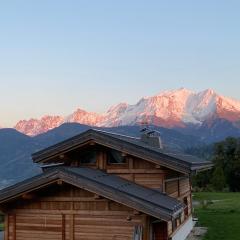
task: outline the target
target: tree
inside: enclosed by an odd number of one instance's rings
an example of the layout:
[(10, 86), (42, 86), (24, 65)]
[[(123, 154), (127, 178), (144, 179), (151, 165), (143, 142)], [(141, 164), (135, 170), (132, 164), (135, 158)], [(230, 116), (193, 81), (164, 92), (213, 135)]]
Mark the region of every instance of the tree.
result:
[[(213, 161), (215, 163), (215, 167), (212, 178), (212, 183), (214, 183), (216, 187), (221, 187), (221, 186), (223, 182), (223, 175), (228, 186), (231, 191), (240, 191), (240, 139), (230, 137), (215, 145), (215, 149)], [(217, 186), (217, 181), (219, 181), (219, 186)]]
[[(193, 179), (194, 186), (200, 187), (206, 189), (210, 184), (214, 188), (219, 191), (223, 189), (224, 187), (228, 187), (230, 191), (240, 191), (240, 139), (230, 137), (222, 141), (215, 144), (212, 153), (212, 157), (211, 159), (215, 165), (214, 169), (210, 171), (197, 174)], [(197, 151), (193, 149), (189, 150), (193, 153), (200, 153), (203, 158), (204, 149), (208, 149), (205, 147), (202, 150), (197, 148)]]
[(226, 185), (226, 181), (223, 169), (221, 166), (217, 166), (214, 170), (211, 180), (212, 185), (214, 188), (214, 189), (218, 191), (222, 191)]
[(192, 181), (193, 187), (197, 187), (202, 189), (206, 189), (210, 183), (210, 181), (212, 174), (212, 170), (210, 170), (206, 171), (200, 172), (195, 175), (192, 177)]

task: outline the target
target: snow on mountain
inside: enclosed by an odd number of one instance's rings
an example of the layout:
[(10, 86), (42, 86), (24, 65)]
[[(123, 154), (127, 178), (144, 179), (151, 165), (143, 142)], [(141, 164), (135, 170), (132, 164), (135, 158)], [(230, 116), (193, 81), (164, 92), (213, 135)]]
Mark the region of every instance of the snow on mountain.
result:
[[(131, 125), (145, 121), (150, 122), (148, 123), (167, 127), (182, 127), (188, 124), (196, 124), (201, 125), (203, 122), (213, 118), (222, 118), (233, 122), (240, 120), (240, 102), (217, 94), (217, 93), (210, 89), (201, 92), (195, 93), (184, 88), (182, 88), (177, 90), (164, 92), (152, 97), (143, 98), (135, 105), (128, 105), (115, 121), (120, 125)], [(101, 124), (104, 126), (117, 126), (107, 117), (105, 121)], [(109, 111), (107, 115), (111, 116), (111, 111)]]
[(196, 93), (184, 88), (163, 92), (151, 97), (145, 97), (139, 100), (136, 104), (132, 105), (125, 103), (121, 103), (112, 107), (105, 114), (100, 114), (84, 111), (86, 110), (78, 109), (73, 113), (67, 117), (53, 116), (46, 116), (39, 120), (35, 119), (23, 120), (18, 123), (15, 128), (19, 131), (31, 136), (45, 132), (60, 125), (65, 122), (75, 122), (93, 126), (116, 127), (116, 126), (133, 125), (139, 124), (143, 122), (147, 122), (150, 124), (171, 128), (176, 127), (185, 127), (191, 124), (201, 126), (205, 121), (209, 121), (215, 119), (225, 119), (231, 122), (239, 122), (240, 118), (240, 101), (234, 100), (220, 95), (210, 89)]
[[(173, 91), (168, 91), (164, 92), (152, 97), (146, 97), (141, 99), (137, 104), (133, 105), (125, 105), (125, 108), (118, 117), (117, 121), (119, 125), (131, 125), (147, 121), (151, 124), (160, 125), (170, 127), (176, 125), (182, 126), (181, 120), (185, 105), (187, 100), (192, 93), (192, 92), (186, 89), (180, 89)], [(117, 126), (107, 117), (113, 115), (109, 110), (105, 122), (100, 123), (103, 126), (109, 126), (107, 127)]]
[(65, 118), (65, 121), (63, 122), (72, 122), (79, 123), (87, 125), (94, 126), (98, 125), (99, 122), (103, 121), (104, 117), (105, 116), (95, 113), (91, 112), (87, 112), (87, 111), (81, 109), (77, 109), (74, 113)]
[(109, 125), (109, 127), (111, 122), (111, 126), (117, 126), (124, 125), (121, 121), (121, 120), (120, 116), (124, 114), (126, 110), (130, 105), (129, 105), (126, 103), (120, 103), (120, 104), (113, 106), (109, 109), (103, 118), (102, 121), (99, 122), (98, 125), (101, 126)]
[(66, 117), (58, 116), (44, 116), (43, 118), (39, 119), (22, 120), (17, 123), (15, 127), (16, 130), (30, 136), (34, 136), (48, 131), (59, 126), (64, 123), (68, 122), (72, 122), (79, 123), (87, 125), (94, 126), (98, 124), (98, 122), (102, 121), (103, 117), (100, 115), (95, 113), (87, 112), (81, 109), (77, 109), (74, 113)]
[(209, 89), (198, 93), (193, 93), (189, 96), (184, 104), (184, 110), (182, 114), (182, 118), (181, 118), (184, 123), (200, 124), (207, 119), (211, 117), (215, 114), (216, 110), (216, 99), (217, 95), (213, 90)]
[(64, 118), (63, 118), (59, 116), (45, 116), (40, 119), (36, 119), (24, 120), (19, 121), (14, 128), (20, 132), (21, 132), (27, 135), (32, 136), (40, 134), (57, 127), (64, 123)]

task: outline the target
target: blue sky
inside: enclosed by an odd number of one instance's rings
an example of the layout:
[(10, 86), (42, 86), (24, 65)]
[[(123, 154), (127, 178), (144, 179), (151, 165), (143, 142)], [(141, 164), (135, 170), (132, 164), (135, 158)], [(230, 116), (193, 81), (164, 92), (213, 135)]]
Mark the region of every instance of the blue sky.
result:
[(0, 6), (0, 107), (0, 126), (12, 126), (20, 119), (39, 117), (45, 114), (68, 114), (78, 107), (97, 112), (105, 112), (111, 105), (121, 102), (135, 103), (142, 96), (153, 95), (164, 90), (173, 89), (184, 87), (198, 91), (211, 88), (222, 94), (240, 99), (239, 93), (240, 87), (239, 79), (240, 73), (240, 1), (211, 0), (191, 1), (180, 0), (164, 1), (158, 0), (154, 1), (128, 0), (115, 1), (97, 0), (82, 0), (70, 1), (53, 0), (29, 1), (14, 0), (10, 1), (1, 1)]

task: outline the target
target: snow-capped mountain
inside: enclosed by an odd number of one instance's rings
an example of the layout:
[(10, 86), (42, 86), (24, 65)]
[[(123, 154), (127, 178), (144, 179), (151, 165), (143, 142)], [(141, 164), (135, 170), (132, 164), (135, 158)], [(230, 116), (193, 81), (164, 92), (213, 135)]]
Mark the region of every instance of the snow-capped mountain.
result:
[(45, 116), (40, 119), (21, 120), (16, 124), (15, 129), (27, 135), (33, 136), (42, 133), (47, 132), (47, 131), (57, 127), (64, 123), (64, 118), (60, 116)]
[[(167, 127), (186, 126), (188, 123), (201, 125), (205, 121), (214, 118), (223, 118), (232, 122), (240, 120), (240, 101), (238, 101), (219, 95), (210, 89), (197, 93), (191, 91), (183, 88), (177, 90), (164, 92), (152, 97), (143, 98), (135, 105), (126, 105), (121, 104), (109, 110), (105, 120), (101, 124), (104, 126), (131, 125), (146, 121), (154, 125)], [(113, 122), (112, 116), (114, 116), (114, 120)], [(117, 117), (115, 115), (119, 113)]]
[(74, 113), (65, 118), (65, 121), (63, 122), (74, 122), (83, 124), (87, 125), (94, 126), (98, 125), (99, 122), (103, 121), (104, 117), (104, 116), (101, 115), (96, 113), (88, 112), (84, 110), (80, 109), (77, 109)]
[(125, 103), (121, 103), (110, 108), (106, 113), (102, 114), (92, 113), (79, 109), (72, 114), (66, 117), (58, 116), (46, 116), (38, 120), (39, 119), (21, 120), (15, 127), (18, 131), (33, 136), (45, 132), (58, 126), (66, 122), (75, 122), (92, 126), (111, 127), (139, 124), (143, 122), (147, 122), (153, 125), (171, 128), (184, 128), (190, 125), (193, 126), (201, 126), (207, 122), (211, 122), (215, 119), (224, 119), (238, 126), (240, 122), (240, 101), (235, 100), (220, 95), (210, 89), (196, 93), (184, 88), (174, 90), (172, 91), (166, 91), (151, 97), (145, 97), (139, 100), (136, 104), (132, 105)]

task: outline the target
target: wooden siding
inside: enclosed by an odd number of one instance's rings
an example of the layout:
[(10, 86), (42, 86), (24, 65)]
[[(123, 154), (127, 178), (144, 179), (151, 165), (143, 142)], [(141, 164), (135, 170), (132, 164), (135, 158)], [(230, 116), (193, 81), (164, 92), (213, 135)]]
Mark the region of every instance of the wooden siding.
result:
[(118, 168), (107, 165), (106, 170), (108, 173), (115, 174), (121, 177), (134, 182), (140, 185), (142, 185), (146, 187), (155, 189), (159, 190), (163, 190), (163, 186), (164, 176), (166, 175), (167, 171), (168, 170), (163, 170), (158, 167), (157, 165), (144, 160), (143, 159), (135, 158), (129, 156), (127, 161), (129, 165), (127, 169), (125, 168), (127, 167), (121, 168), (121, 167), (120, 163), (118, 167)]
[[(45, 214), (37, 213), (39, 214), (18, 213), (16, 220), (16, 228), (15, 232), (16, 236), (16, 240), (39, 240), (43, 239), (54, 240), (69, 240), (73, 239), (78, 240), (95, 240), (99, 239), (103, 240), (122, 239), (132, 239), (133, 231), (135, 225), (142, 224), (142, 220), (139, 218), (135, 218), (130, 221), (126, 221), (126, 216), (122, 215), (107, 215), (73, 214), (69, 214), (65, 215), (59, 214)], [(10, 228), (11, 236), (12, 237), (8, 239), (14, 239), (13, 236), (14, 230)], [(14, 226), (14, 223), (11, 224)]]
[(165, 168), (161, 169), (160, 166), (150, 162), (143, 159), (138, 158), (129, 156), (126, 156), (126, 163), (118, 164), (107, 164), (107, 150), (103, 148), (102, 149), (98, 149), (96, 157), (96, 163), (87, 165), (86, 164), (82, 165), (78, 161), (76, 153), (74, 159), (70, 162), (70, 166), (74, 166), (96, 168), (103, 170), (106, 170), (107, 173), (115, 174), (125, 179), (136, 182), (138, 184), (142, 185), (146, 187), (155, 189), (163, 191), (163, 184), (164, 176), (169, 172)]
[(179, 195), (182, 196), (189, 192), (190, 190), (190, 185), (189, 178), (182, 178), (184, 179), (180, 179), (179, 182)]
[(132, 239), (133, 234), (134, 226), (142, 222), (138, 219), (134, 219), (130, 222), (127, 221), (125, 216), (113, 216), (115, 215), (109, 216), (93, 216), (75, 215), (75, 239), (92, 240), (99, 239), (103, 240), (122, 239)]
[(50, 215), (48, 214), (28, 214), (26, 211), (26, 214), (16, 214), (16, 240), (32, 240), (32, 239), (36, 240), (45, 239), (49, 239), (62, 240), (63, 238), (62, 229), (63, 223), (63, 219), (61, 214)]
[(181, 201), (185, 204), (186, 204), (185, 210), (180, 216), (180, 217), (173, 221), (169, 221), (168, 224), (168, 235), (170, 235), (174, 232), (191, 216), (192, 212), (191, 193), (191, 189), (189, 177), (178, 177), (174, 176), (173, 178), (167, 179), (165, 181), (165, 190), (167, 194), (168, 195)]
[[(93, 240), (132, 239), (133, 232), (135, 225), (142, 225), (146, 228), (146, 215), (138, 213), (132, 209), (120, 204), (103, 198), (87, 191), (70, 186), (66, 184), (56, 185), (39, 192), (32, 200), (23, 199), (11, 204), (7, 207), (12, 210), (8, 214), (8, 226), (6, 230), (6, 235), (5, 240), (39, 240), (43, 239), (50, 240)], [(148, 235), (144, 234), (146, 240)]]
[(176, 181), (170, 181), (165, 183), (165, 190), (167, 194), (168, 195), (175, 198), (178, 198), (179, 191), (177, 190), (179, 190), (178, 187), (178, 180), (174, 180)]
[(176, 198), (181, 198), (185, 196), (185, 195), (190, 193), (191, 190), (189, 177), (177, 177), (175, 178), (169, 179), (165, 179), (165, 191), (168, 195), (173, 197)]

